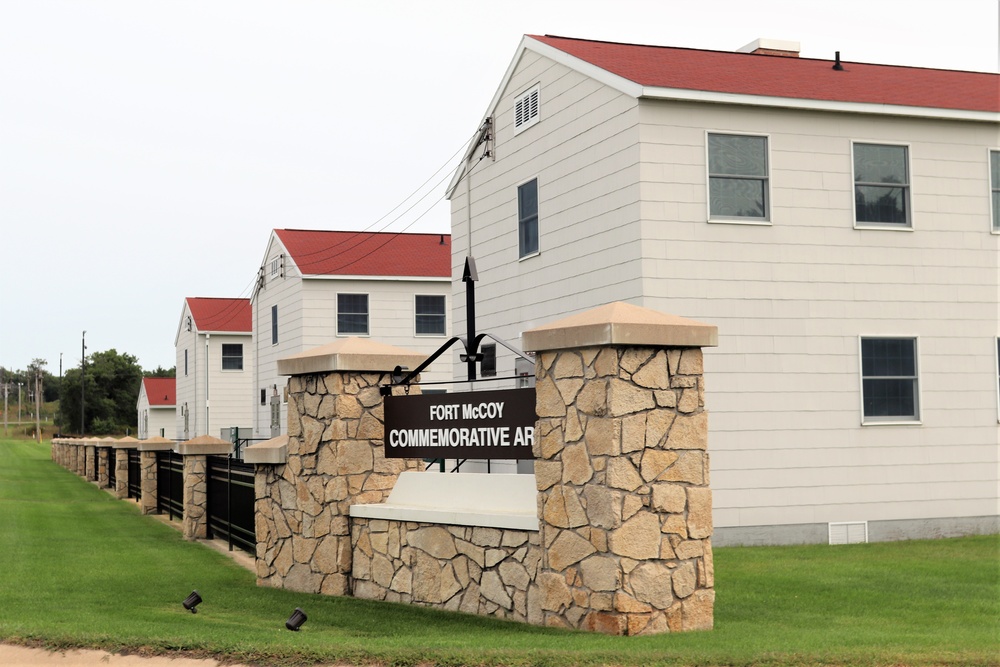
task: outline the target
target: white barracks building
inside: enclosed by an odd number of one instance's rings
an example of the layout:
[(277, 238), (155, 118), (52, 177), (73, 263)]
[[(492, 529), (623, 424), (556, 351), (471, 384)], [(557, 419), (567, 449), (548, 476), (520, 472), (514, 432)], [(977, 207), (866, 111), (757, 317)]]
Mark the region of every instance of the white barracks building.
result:
[[(719, 346), (705, 351), (716, 544), (869, 541), (999, 532), (1000, 436), (998, 401), (1000, 326), (1000, 79), (999, 75), (798, 58), (798, 43), (758, 41), (735, 53), (611, 43), (547, 36), (525, 36), (480, 124), (479, 140), (458, 169), (448, 192), (452, 210), (452, 275), (460, 276), (467, 255), (477, 262), (477, 326), (518, 346), (523, 331), (599, 305), (619, 300), (719, 326)], [(455, 330), (465, 331), (464, 285), (456, 282), (452, 301)], [(497, 349), (496, 374), (514, 374), (514, 356)]]

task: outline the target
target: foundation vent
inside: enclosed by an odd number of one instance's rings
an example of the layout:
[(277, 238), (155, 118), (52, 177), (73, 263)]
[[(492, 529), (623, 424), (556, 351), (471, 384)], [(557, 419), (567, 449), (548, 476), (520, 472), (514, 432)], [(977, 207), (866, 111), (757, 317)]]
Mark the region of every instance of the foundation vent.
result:
[(843, 522), (829, 523), (829, 545), (835, 545), (863, 543), (868, 543), (868, 525), (866, 521), (864, 522)]

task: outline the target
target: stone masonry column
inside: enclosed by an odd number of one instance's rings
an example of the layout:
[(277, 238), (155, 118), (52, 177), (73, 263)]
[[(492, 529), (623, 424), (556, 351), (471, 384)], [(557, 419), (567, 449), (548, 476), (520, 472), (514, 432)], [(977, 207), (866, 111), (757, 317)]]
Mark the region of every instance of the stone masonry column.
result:
[(97, 476), (96, 464), (97, 460), (97, 448), (102, 445), (104, 439), (92, 438), (87, 443), (85, 449), (85, 462), (84, 477), (89, 481), (97, 481)]
[(389, 383), (392, 370), (398, 365), (415, 369), (426, 357), (406, 350), (367, 339), (345, 338), (278, 361), (278, 373), (289, 377), (287, 460), (279, 447), (257, 462), (256, 485), (257, 577), (259, 584), (305, 592), (344, 595), (351, 595), (352, 550), (348, 510), (352, 504), (384, 502), (402, 470), (421, 469), (420, 460), (386, 459), (383, 453), (383, 400), (379, 388)]
[(208, 435), (203, 435), (178, 444), (175, 451), (183, 456), (183, 536), (190, 540), (203, 539), (207, 538), (208, 518), (208, 474), (207, 455), (227, 455), (232, 451), (233, 443)]
[(543, 557), (533, 591), (543, 624), (626, 636), (713, 628), (714, 576), (710, 536), (713, 529), (701, 347), (717, 345), (717, 327), (622, 303), (614, 303), (523, 333), (524, 350), (536, 352), (536, 408), (535, 467)]
[(131, 442), (123, 438), (113, 445), (113, 451), (115, 471), (115, 481), (114, 494), (117, 499), (125, 499), (128, 494), (128, 452), (133, 449), (137, 449), (139, 441)]
[[(158, 478), (157, 465), (157, 453), (163, 451), (172, 451), (175, 445), (173, 441), (160, 437), (156, 437), (140, 441), (136, 447), (140, 453), (140, 511), (145, 515), (157, 513)], [(127, 496), (128, 467), (126, 458), (124, 478)], [(116, 486), (121, 485), (122, 479), (116, 472)]]

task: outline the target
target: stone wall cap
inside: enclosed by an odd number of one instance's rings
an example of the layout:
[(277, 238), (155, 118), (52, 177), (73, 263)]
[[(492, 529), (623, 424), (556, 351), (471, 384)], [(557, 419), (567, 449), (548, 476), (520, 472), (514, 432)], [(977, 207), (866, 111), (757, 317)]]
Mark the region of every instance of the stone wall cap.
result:
[(287, 462), (288, 437), (287, 433), (265, 441), (255, 443), (243, 449), (243, 461), (247, 463), (262, 464), (283, 464)]
[(208, 435), (202, 435), (177, 444), (174, 451), (182, 455), (203, 455), (228, 454), (232, 451), (233, 443), (229, 441), (218, 438)]
[(123, 443), (119, 441), (115, 448), (135, 448), (141, 451), (172, 451), (175, 444), (174, 441), (168, 439), (160, 436), (156, 436), (140, 441), (136, 443)]
[(523, 350), (532, 352), (597, 346), (620, 345), (670, 347), (713, 347), (718, 345), (718, 330), (716, 326), (622, 302), (614, 302), (523, 332), (522, 337)]
[(394, 370), (396, 366), (414, 368), (426, 359), (426, 355), (365, 338), (347, 337), (277, 360), (278, 375), (290, 376), (337, 371), (365, 371), (388, 372)]

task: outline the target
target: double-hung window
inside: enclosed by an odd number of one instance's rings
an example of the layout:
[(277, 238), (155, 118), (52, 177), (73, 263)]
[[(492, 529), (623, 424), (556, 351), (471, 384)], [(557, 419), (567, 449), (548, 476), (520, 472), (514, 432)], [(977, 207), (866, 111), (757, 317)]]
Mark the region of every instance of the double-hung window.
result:
[(337, 315), (337, 335), (369, 335), (369, 306), (367, 294), (337, 294), (337, 301), (338, 306)]
[(863, 337), (860, 341), (863, 417), (865, 423), (882, 422), (919, 421), (919, 412), (917, 362), (917, 343), (916, 338)]
[(728, 220), (746, 222), (764, 222), (769, 221), (767, 137), (708, 133), (709, 218), (715, 220)]
[(445, 295), (415, 295), (415, 335), (446, 335)]
[(991, 200), (992, 204), (992, 231), (995, 233), (1000, 233), (1000, 150), (990, 150), (990, 157)]
[(243, 344), (222, 344), (222, 348), (221, 357), (223, 370), (243, 370)]
[(537, 179), (532, 179), (518, 187), (518, 226), (519, 258), (539, 253), (538, 214), (538, 186)]
[(881, 226), (903, 228), (911, 228), (910, 203), (910, 188), (908, 162), (908, 150), (906, 146), (854, 143), (853, 150), (855, 209), (856, 226)]

